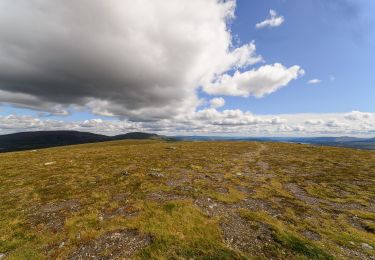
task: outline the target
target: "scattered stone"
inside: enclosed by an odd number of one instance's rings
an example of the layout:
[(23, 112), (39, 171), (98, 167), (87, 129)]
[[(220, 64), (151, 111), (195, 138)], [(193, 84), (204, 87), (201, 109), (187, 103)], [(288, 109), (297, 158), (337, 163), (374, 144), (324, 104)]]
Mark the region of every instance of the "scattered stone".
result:
[(59, 247), (60, 249), (64, 247), (65, 246), (65, 242), (61, 242), (63, 243), (60, 243)]
[(46, 166), (48, 166), (56, 164), (56, 162), (47, 162), (43, 164)]
[(186, 177), (181, 177), (183, 178), (175, 179), (171, 179), (166, 182), (166, 185), (170, 187), (174, 187), (185, 184), (186, 183), (190, 181), (190, 179)]
[(128, 193), (119, 193), (114, 195), (113, 195), (112, 199), (115, 201), (127, 201), (127, 197), (128, 198), (130, 194)]
[(361, 243), (361, 245), (363, 249), (371, 250), (374, 248), (372, 246), (366, 243)]
[(160, 192), (155, 192), (147, 194), (146, 197), (147, 200), (151, 200), (159, 202), (163, 202), (175, 200), (186, 200), (191, 198), (189, 197), (184, 195), (176, 194), (168, 192), (158, 191)]
[(214, 217), (218, 216), (219, 217), (223, 217), (231, 213), (234, 208), (235, 210), (236, 206), (236, 205), (232, 204), (228, 204), (214, 200), (210, 198), (206, 198), (202, 197), (195, 200), (194, 203), (202, 210), (204, 214), (210, 217)]
[(127, 170), (123, 170), (120, 172), (121, 176), (122, 176), (126, 177), (130, 175), (129, 174)]
[(266, 171), (270, 169), (269, 164), (265, 162), (261, 161), (258, 161), (256, 164), (260, 169)]
[[(273, 255), (271, 250), (268, 249), (276, 246), (281, 247), (274, 242), (273, 235), (271, 228), (266, 224), (258, 222), (252, 221), (247, 220), (237, 215), (233, 215), (224, 219), (220, 224), (220, 228), (222, 232), (224, 239), (225, 243), (231, 248), (244, 252), (253, 254), (257, 251), (257, 255), (253, 255), (254, 258), (269, 259), (276, 259), (280, 256)], [(282, 258), (285, 259), (293, 259), (291, 258)]]
[(263, 181), (268, 179), (275, 178), (276, 176), (275, 174), (269, 173), (258, 172), (260, 171), (256, 172), (255, 173), (252, 177), (254, 178), (254, 179)]
[(279, 216), (282, 212), (280, 209), (273, 207), (273, 204), (269, 201), (264, 200), (260, 199), (248, 198), (240, 202), (239, 206), (246, 209), (253, 211), (264, 211), (271, 215), (271, 216), (275, 217)]
[(338, 258), (339, 259), (374, 259), (374, 258), (362, 252), (360, 252), (356, 250), (353, 248), (349, 248), (342, 246), (340, 246), (340, 248), (343, 252), (345, 255)]
[(73, 200), (64, 201), (57, 203), (51, 203), (37, 207), (34, 207), (30, 210), (33, 211), (28, 217), (29, 223), (33, 226), (44, 225), (48, 229), (54, 232), (56, 232), (63, 229), (66, 217), (70, 215), (71, 213), (76, 212), (80, 210), (81, 206), (80, 202)]
[(101, 236), (94, 240), (89, 241), (87, 244), (82, 245), (73, 253), (67, 258), (69, 259), (127, 259), (131, 257), (143, 248), (151, 244), (152, 243), (152, 239), (150, 235), (146, 235), (140, 234), (135, 230), (116, 230), (118, 231), (109, 232)]
[(296, 184), (294, 183), (289, 183), (284, 186), (298, 199), (309, 204), (316, 205), (320, 203), (321, 201), (321, 199), (316, 198), (309, 195), (308, 194), (305, 190)]
[(248, 188), (249, 187), (240, 186), (242, 185), (237, 185), (236, 188), (237, 190), (244, 193), (248, 195), (253, 194), (254, 194), (254, 191)]
[(337, 210), (363, 210), (371, 212), (375, 212), (375, 210), (370, 208), (366, 208), (366, 207), (358, 203), (353, 202), (345, 203), (340, 203), (328, 201), (326, 201), (326, 205), (327, 204)]
[(174, 189), (177, 191), (184, 192), (184, 193), (189, 192), (189, 193), (193, 192), (197, 192), (197, 189), (189, 185), (180, 185), (182, 186), (178, 186)]
[(163, 178), (164, 176), (165, 175), (159, 172), (158, 172), (153, 171), (149, 173), (150, 176), (158, 178)]
[(312, 240), (317, 241), (321, 239), (321, 236), (317, 233), (313, 231), (309, 230), (306, 230), (302, 232), (303, 235), (310, 240)]
[(362, 219), (355, 215), (355, 216), (350, 217), (348, 218), (348, 222), (355, 228), (359, 230), (367, 232), (366, 231), (365, 226), (362, 221)]
[(0, 253), (0, 259), (4, 259), (6, 256), (6, 254), (2, 253)]
[(111, 219), (117, 217), (133, 217), (138, 216), (139, 212), (139, 210), (131, 206), (127, 206), (125, 207), (121, 207), (116, 209), (108, 210), (103, 213), (103, 219)]
[(229, 192), (230, 191), (226, 188), (224, 187), (220, 187), (216, 189), (216, 192), (223, 194), (228, 194)]

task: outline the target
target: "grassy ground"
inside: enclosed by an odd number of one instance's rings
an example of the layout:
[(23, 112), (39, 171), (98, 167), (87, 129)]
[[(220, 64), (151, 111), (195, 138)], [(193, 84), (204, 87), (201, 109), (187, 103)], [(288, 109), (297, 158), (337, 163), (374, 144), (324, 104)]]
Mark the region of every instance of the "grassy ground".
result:
[(375, 152), (292, 144), (245, 142), (173, 142), (151, 141), (120, 141), (4, 154), (0, 154), (0, 255), (8, 259), (67, 259), (83, 259), (93, 256), (103, 259), (119, 258), (154, 259), (265, 259), (375, 259)]

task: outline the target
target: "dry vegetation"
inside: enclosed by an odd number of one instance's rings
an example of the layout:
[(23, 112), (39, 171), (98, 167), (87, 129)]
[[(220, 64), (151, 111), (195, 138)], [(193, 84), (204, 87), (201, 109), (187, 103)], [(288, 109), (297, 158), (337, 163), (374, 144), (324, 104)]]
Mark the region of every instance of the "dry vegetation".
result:
[(0, 154), (0, 257), (11, 259), (84, 259), (90, 257), (101, 259), (123, 258), (148, 259), (328, 259), (375, 259), (375, 152), (292, 144), (245, 142), (173, 142), (151, 141), (120, 141), (4, 154)]

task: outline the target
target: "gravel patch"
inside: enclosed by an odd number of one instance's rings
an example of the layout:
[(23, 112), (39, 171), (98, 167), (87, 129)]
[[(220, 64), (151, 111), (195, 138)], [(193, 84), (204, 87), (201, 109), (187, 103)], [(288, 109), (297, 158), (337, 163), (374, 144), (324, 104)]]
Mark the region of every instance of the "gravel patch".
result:
[(69, 259), (96, 259), (100, 260), (115, 259), (128, 259), (135, 254), (140, 250), (145, 247), (151, 244), (152, 240), (151, 236), (147, 235), (140, 235), (137, 231), (133, 230), (119, 230), (107, 233), (81, 246), (67, 258)]
[(75, 200), (68, 200), (70, 201), (65, 201), (57, 203), (51, 203), (37, 207), (32, 208), (31, 211), (33, 211), (28, 218), (29, 223), (33, 226), (44, 225), (47, 229), (52, 231), (57, 232), (63, 229), (66, 217), (70, 215), (71, 213), (79, 211), (81, 208), (81, 203)]

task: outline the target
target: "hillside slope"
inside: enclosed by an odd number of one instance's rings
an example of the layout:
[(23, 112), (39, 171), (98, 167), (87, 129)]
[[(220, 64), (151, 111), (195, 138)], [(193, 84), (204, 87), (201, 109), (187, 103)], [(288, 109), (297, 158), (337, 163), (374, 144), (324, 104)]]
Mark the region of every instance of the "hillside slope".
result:
[(54, 147), (71, 145), (80, 144), (93, 143), (116, 140), (141, 139), (166, 139), (165, 137), (155, 134), (139, 132), (133, 132), (114, 136), (110, 136), (95, 134), (89, 132), (71, 131), (37, 131), (33, 132), (23, 132), (11, 134), (0, 135), (0, 152), (5, 152), (29, 150), (36, 149)]
[(154, 259), (252, 259), (256, 257), (263, 259), (372, 259), (375, 255), (375, 152), (348, 149), (279, 143), (239, 142), (181, 142), (171, 143), (155, 140), (107, 142), (13, 153), (0, 154), (0, 255), (10, 259), (85, 259), (92, 257), (107, 259), (117, 258)]

